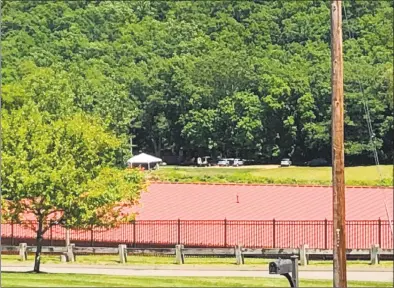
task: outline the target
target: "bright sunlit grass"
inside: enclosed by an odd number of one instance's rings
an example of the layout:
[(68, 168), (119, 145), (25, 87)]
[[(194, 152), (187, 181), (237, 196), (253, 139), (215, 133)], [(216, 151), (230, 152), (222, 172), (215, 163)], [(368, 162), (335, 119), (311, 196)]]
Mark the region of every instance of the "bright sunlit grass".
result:
[[(164, 167), (157, 171), (153, 171), (151, 175), (153, 180), (169, 181), (174, 182), (185, 182), (189, 183), (196, 182), (219, 183), (251, 183), (274, 184), (308, 184), (331, 185), (331, 167), (282, 167), (270, 165), (268, 166), (247, 166), (239, 168), (228, 167), (222, 168), (200, 167)], [(345, 177), (346, 185), (353, 186), (393, 186), (393, 165), (380, 165), (380, 169), (382, 176), (382, 181), (380, 178), (379, 172), (376, 166), (367, 166), (349, 167), (345, 168)]]
[[(247, 278), (239, 277), (152, 277), (111, 276), (107, 275), (62, 274), (41, 274), (19, 273), (12, 273), (2, 272), (2, 287), (87, 287), (159, 287), (288, 287), (288, 281), (282, 277), (274, 278), (265, 278), (249, 277)], [(300, 279), (300, 287), (328, 287), (332, 286), (332, 281), (328, 280), (312, 280)], [(349, 287), (392, 287), (392, 283), (375, 282), (348, 281)]]

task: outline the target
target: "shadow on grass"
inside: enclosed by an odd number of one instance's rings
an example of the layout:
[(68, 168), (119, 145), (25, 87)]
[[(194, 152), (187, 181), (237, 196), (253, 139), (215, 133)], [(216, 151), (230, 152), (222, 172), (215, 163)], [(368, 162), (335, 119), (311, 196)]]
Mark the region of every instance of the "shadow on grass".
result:
[(57, 274), (55, 273), (51, 273), (42, 271), (38, 272), (32, 271), (34, 270), (31, 270), (27, 271), (3, 271), (0, 273), (13, 274), (35, 274), (39, 275), (50, 274)]

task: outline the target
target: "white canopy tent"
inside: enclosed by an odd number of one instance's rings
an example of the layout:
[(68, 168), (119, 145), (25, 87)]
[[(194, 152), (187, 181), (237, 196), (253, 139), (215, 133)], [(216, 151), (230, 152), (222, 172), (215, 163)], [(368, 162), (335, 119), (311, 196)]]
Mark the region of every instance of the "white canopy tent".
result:
[(153, 167), (154, 166), (157, 164), (162, 162), (162, 159), (156, 157), (145, 153), (142, 153), (135, 156), (134, 156), (127, 161), (127, 164), (131, 167), (134, 165), (139, 165), (143, 164), (148, 165), (148, 166), (149, 171), (153, 163)]

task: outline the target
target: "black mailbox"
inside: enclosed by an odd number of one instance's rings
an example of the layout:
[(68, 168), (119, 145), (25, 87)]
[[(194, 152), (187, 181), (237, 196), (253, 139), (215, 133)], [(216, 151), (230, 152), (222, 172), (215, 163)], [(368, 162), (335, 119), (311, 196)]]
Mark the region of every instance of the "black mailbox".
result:
[[(269, 265), (269, 274), (278, 274), (284, 276), (289, 281), (290, 287), (298, 287), (299, 282), (298, 281), (298, 256), (294, 255), (292, 257), (291, 255), (291, 260), (287, 259), (284, 260), (279, 258), (279, 259), (274, 262), (270, 262)], [(289, 276), (291, 272), (292, 276)]]
[(278, 274), (282, 275), (284, 274), (291, 273), (292, 271), (292, 261), (289, 259), (278, 259), (277, 261), (269, 263), (269, 274)]

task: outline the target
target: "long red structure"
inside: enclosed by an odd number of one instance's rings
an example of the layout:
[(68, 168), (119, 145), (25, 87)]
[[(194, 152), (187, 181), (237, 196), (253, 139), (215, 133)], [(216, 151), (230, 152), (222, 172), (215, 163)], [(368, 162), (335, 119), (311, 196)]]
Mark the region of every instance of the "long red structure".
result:
[[(256, 247), (295, 248), (306, 243), (312, 248), (332, 248), (332, 199), (330, 186), (253, 185), (225, 184), (182, 184), (152, 183), (148, 192), (143, 194), (139, 206), (135, 208), (138, 212), (136, 223), (123, 224), (119, 227), (110, 230), (96, 229), (92, 231), (80, 230), (71, 232), (71, 241), (79, 245), (94, 246), (114, 246), (118, 244), (127, 244), (131, 246), (172, 246), (179, 243), (189, 246), (202, 246), (223, 247), (241, 244), (247, 247)], [(355, 249), (370, 248), (372, 244), (379, 244), (383, 248), (393, 249), (393, 241), (388, 218), (393, 219), (393, 188), (369, 187), (347, 187), (347, 247)], [(2, 243), (16, 245), (24, 241), (33, 246), (35, 235), (32, 230), (15, 224), (1, 224)], [(65, 229), (55, 226), (44, 236), (46, 245), (64, 245)], [(384, 197), (389, 205), (386, 210), (382, 197)]]
[[(274, 218), (278, 220), (332, 220), (332, 186), (262, 185), (218, 184), (194, 184), (152, 183), (149, 188), (149, 192), (143, 194), (141, 200), (141, 207), (138, 207), (138, 220), (175, 220), (180, 219), (191, 220), (221, 220), (225, 219), (232, 220), (270, 220)], [(393, 219), (393, 187), (346, 187), (346, 220), (352, 220), (388, 220)], [(385, 196), (388, 205), (387, 210), (383, 200)], [(386, 212), (390, 213), (389, 218)]]

